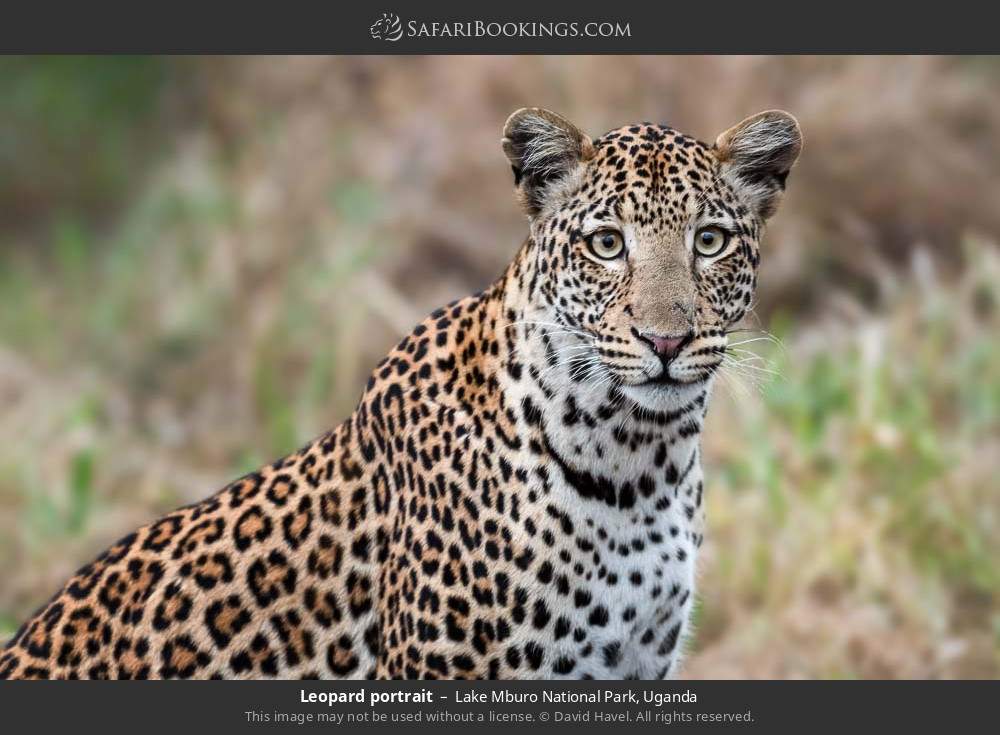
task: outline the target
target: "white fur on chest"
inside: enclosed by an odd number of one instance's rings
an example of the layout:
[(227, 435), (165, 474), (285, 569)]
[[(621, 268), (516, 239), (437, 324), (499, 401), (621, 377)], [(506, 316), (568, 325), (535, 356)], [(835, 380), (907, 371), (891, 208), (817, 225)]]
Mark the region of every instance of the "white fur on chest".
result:
[[(559, 559), (561, 573), (569, 580), (570, 594), (561, 594), (548, 586), (534, 586), (557, 624), (545, 632), (550, 656), (574, 667), (563, 674), (568, 678), (657, 678), (676, 674), (695, 594), (696, 559), (703, 528), (699, 434), (679, 431), (687, 415), (660, 425), (635, 420), (623, 412), (602, 421), (566, 421), (566, 392), (580, 387), (551, 377), (546, 385), (557, 389), (547, 397), (530, 384), (511, 385), (505, 395), (517, 405), (527, 396), (540, 407), (542, 436), (551, 460), (543, 463), (546, 478), (530, 480), (531, 512), (540, 520), (558, 514), (567, 532), (546, 553)], [(573, 397), (578, 408), (592, 418), (601, 413), (601, 395)], [(679, 392), (674, 405), (684, 407), (699, 395), (693, 390)], [(519, 458), (527, 465), (540, 462), (526, 446)], [(699, 426), (705, 410), (700, 403), (695, 413)]]
[[(571, 578), (587, 589), (592, 598), (590, 605), (581, 608), (574, 596), (551, 598), (553, 615), (566, 615), (589, 635), (583, 645), (563, 643), (563, 649), (580, 653), (591, 647), (590, 655), (570, 674), (575, 677), (585, 672), (596, 678), (657, 678), (677, 672), (695, 593), (696, 567), (702, 517), (700, 508), (689, 519), (683, 499), (687, 489), (701, 482), (701, 467), (696, 458), (683, 481), (671, 487), (659, 483), (651, 499), (670, 496), (670, 507), (657, 510), (654, 503), (640, 504), (628, 512), (596, 501), (576, 499), (575, 490), (560, 479), (554, 482), (548, 497), (553, 504), (561, 505), (575, 530), (573, 544), (577, 551), (568, 565)], [(595, 624), (592, 611), (605, 609), (607, 622), (602, 625)], [(689, 454), (698, 452), (694, 441), (683, 447)], [(589, 551), (580, 552), (581, 543)]]

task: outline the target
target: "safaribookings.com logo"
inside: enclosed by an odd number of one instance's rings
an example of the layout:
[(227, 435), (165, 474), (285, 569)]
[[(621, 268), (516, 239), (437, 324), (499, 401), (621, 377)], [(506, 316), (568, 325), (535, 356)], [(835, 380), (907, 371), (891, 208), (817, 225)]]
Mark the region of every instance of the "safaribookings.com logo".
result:
[(371, 37), (376, 40), (390, 41), (392, 42), (397, 41), (403, 36), (403, 28), (399, 16), (391, 13), (383, 13), (382, 17), (370, 27)]
[(405, 36), (411, 38), (564, 38), (587, 37), (591, 38), (632, 37), (629, 22), (613, 21), (596, 22), (562, 21), (540, 22), (489, 22), (478, 20), (473, 21), (427, 22), (411, 20), (404, 25), (399, 16), (393, 13), (383, 13), (381, 17), (370, 26), (371, 37), (376, 40), (395, 42)]

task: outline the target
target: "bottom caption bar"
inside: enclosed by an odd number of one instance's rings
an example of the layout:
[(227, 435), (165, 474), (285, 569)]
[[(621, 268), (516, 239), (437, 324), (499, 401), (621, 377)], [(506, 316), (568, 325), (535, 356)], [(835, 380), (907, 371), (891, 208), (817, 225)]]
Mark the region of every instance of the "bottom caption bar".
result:
[(990, 723), (1000, 689), (999, 682), (520, 682), (277, 682), (14, 682), (0, 685), (0, 707), (8, 733), (83, 725), (99, 728), (101, 733), (177, 733), (179, 729), (227, 732), (282, 731), (309, 728), (349, 728), (351, 732), (385, 725), (414, 733), (519, 727), (519, 733), (622, 728), (630, 733), (673, 729), (709, 732), (722, 729), (767, 732), (841, 732), (848, 727), (861, 732), (887, 728), (924, 730), (942, 726), (981, 727)]

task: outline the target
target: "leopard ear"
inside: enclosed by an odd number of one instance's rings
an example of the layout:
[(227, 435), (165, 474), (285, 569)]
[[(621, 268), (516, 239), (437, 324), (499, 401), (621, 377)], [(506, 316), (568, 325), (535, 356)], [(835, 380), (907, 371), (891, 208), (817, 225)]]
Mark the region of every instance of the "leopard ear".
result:
[(540, 108), (522, 108), (511, 115), (504, 126), (502, 146), (513, 170), (515, 183), (522, 205), (529, 215), (535, 215), (542, 207), (550, 185), (564, 178), (576, 165), (594, 156), (594, 147), (590, 138), (566, 119), (553, 112)]
[(769, 218), (776, 211), (784, 191), (788, 173), (800, 154), (802, 143), (801, 131), (795, 118), (785, 111), (771, 110), (753, 115), (719, 135), (714, 148), (725, 179), (741, 193), (763, 219)]

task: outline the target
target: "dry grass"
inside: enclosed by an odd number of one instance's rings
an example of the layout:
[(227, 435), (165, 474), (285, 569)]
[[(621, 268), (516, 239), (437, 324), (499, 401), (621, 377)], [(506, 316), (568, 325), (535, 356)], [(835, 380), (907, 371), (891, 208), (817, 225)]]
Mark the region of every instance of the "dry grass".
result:
[(994, 677), (1000, 674), (998, 443), (1000, 356), (996, 267), (1000, 192), (1000, 61), (956, 58), (613, 58), (308, 58), (87, 61), (0, 61), (0, 94), (13, 122), (0, 141), (0, 518), (0, 638), (44, 599), (74, 568), (122, 532), (178, 504), (200, 498), (241, 471), (279, 455), (347, 415), (370, 368), (399, 335), (432, 307), (490, 282), (512, 255), (524, 232), (499, 146), (499, 129), (508, 112), (522, 105), (551, 106), (593, 133), (633, 120), (661, 120), (706, 139), (759, 108), (784, 107), (800, 117), (807, 145), (767, 242), (757, 314), (786, 349), (753, 342), (784, 377), (719, 392), (707, 434), (710, 519), (699, 633), (688, 669), (690, 676), (815, 677)]

